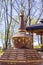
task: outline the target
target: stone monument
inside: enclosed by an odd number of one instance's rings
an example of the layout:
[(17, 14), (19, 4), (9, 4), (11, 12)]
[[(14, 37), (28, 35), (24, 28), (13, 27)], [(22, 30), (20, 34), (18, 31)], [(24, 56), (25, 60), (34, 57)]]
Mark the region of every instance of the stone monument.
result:
[(18, 33), (13, 36), (12, 39), (13, 45), (14, 47), (10, 49), (5, 50), (5, 51), (1, 57), (0, 60), (0, 64), (3, 65), (37, 65), (41, 63), (42, 61), (43, 63), (43, 60), (40, 55), (37, 51), (38, 50), (33, 49), (32, 46), (32, 38), (31, 34), (26, 34), (26, 29), (24, 19), (24, 11), (22, 10), (20, 14), (20, 26), (18, 30)]

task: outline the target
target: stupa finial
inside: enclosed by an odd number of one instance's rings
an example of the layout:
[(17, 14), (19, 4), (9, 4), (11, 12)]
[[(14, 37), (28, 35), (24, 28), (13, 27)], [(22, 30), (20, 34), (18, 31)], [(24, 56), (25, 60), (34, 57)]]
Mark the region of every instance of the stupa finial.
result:
[(21, 16), (24, 17), (24, 10), (21, 9), (20, 14), (20, 18)]
[(24, 32), (26, 30), (25, 27), (24, 16), (24, 11), (25, 10), (21, 9), (20, 14), (20, 22), (19, 26), (20, 24), (18, 32), (19, 31), (20, 32)]

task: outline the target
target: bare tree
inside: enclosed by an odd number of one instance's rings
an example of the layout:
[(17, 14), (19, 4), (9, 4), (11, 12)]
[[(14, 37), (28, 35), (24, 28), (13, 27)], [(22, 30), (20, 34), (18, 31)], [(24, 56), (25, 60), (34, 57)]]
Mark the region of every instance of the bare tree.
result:
[[(10, 41), (9, 35), (10, 35), (11, 31), (10, 31), (10, 27), (13, 27), (11, 29), (13, 28), (13, 31), (12, 32), (14, 31), (15, 26), (17, 26), (19, 24), (19, 14), (20, 14), (20, 8), (23, 7), (24, 11), (26, 17), (25, 17), (25, 25), (27, 25), (27, 21), (30, 26), (32, 21), (31, 15), (33, 17), (34, 20), (35, 15), (37, 13), (37, 10), (39, 10), (39, 6), (36, 7), (35, 4), (37, 5), (37, 1), (36, 0), (26, 0), (26, 1), (25, 0), (20, 0), (18, 1), (18, 0), (0, 0), (0, 4), (3, 10), (4, 9), (4, 23), (5, 23), (5, 48), (7, 48), (7, 45), (8, 45), (8, 39)], [(37, 24), (38, 21), (38, 22), (41, 16), (42, 16), (43, 10), (41, 11), (41, 8), (40, 8), (40, 14), (39, 14), (39, 17), (37, 18), (37, 20), (35, 24)], [(14, 25), (11, 26), (11, 25), (14, 22)], [(17, 16), (15, 16), (15, 12)], [(31, 14), (33, 12), (33, 14)], [(18, 18), (17, 20), (16, 18)], [(16, 23), (18, 24), (16, 25)], [(13, 35), (13, 32), (12, 35)], [(20, 7), (20, 6), (22, 6)], [(36, 10), (34, 11), (34, 10)], [(11, 13), (9, 14), (9, 13)], [(2, 18), (3, 19), (3, 17)], [(42, 4), (43, 4), (43, 3)], [(24, 5), (25, 4), (25, 5)], [(40, 4), (41, 5), (41, 4)], [(10, 9), (9, 9), (10, 8)], [(10, 11), (10, 12), (9, 11)], [(1, 12), (2, 13), (2, 12)], [(9, 13), (8, 12), (9, 12)], [(10, 43), (10, 42), (9, 43)]]
[(5, 42), (6, 40), (6, 47), (7, 49), (8, 41), (8, 39), (10, 44), (9, 34), (10, 32), (10, 27), (12, 20), (12, 0), (10, 0), (10, 17), (11, 15), (10, 19), (10, 23), (9, 24), (8, 17), (8, 0), (7, 1), (7, 6), (5, 1), (6, 9), (6, 16), (7, 20), (6, 18), (7, 22), (7, 29), (6, 38)]
[(29, 25), (31, 25), (31, 21), (30, 14), (30, 8), (31, 10), (30, 5), (30, 0), (28, 0), (28, 11), (29, 21)]

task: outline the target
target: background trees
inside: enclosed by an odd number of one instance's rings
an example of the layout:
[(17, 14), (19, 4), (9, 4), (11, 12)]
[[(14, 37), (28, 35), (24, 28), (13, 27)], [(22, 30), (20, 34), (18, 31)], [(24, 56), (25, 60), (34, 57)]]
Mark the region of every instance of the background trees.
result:
[(11, 47), (11, 39), (13, 35), (13, 33), (14, 35), (16, 31), (17, 32), (19, 25), (18, 27), (20, 20), (19, 22), (20, 17), (19, 19), (20, 9), (23, 8), (24, 9), (25, 17), (25, 25), (28, 26), (33, 24), (37, 24), (43, 16), (42, 13), (43, 15), (43, 0), (38, 1), (40, 0), (18, 0), (20, 1), (16, 0), (0, 0), (0, 30), (2, 34), (3, 34), (1, 39), (3, 40), (3, 35), (4, 37), (4, 41), (5, 39), (4, 45), (5, 43), (5, 47), (6, 49), (9, 44)]

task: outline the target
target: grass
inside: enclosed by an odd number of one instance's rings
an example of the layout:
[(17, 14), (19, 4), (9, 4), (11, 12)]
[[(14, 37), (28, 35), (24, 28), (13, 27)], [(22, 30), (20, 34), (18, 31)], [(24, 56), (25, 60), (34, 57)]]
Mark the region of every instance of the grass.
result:
[(32, 47), (35, 48), (37, 49), (42, 47), (39, 45), (37, 46)]
[(0, 57), (3, 53), (3, 50), (0, 50)]

